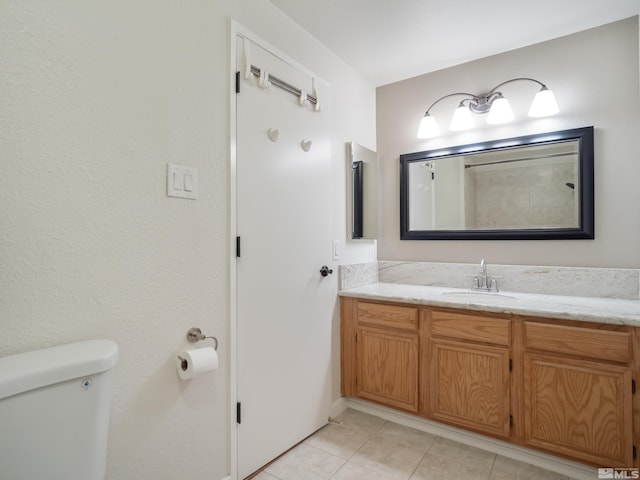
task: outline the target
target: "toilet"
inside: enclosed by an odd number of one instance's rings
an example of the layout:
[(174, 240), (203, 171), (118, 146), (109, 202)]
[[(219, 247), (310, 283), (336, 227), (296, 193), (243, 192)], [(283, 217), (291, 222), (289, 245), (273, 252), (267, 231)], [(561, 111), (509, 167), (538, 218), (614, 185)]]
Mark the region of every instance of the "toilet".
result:
[(118, 361), (118, 345), (110, 340), (90, 340), (7, 356), (0, 358), (0, 478), (14, 480), (103, 480), (105, 473), (109, 416), (112, 391), (112, 369)]

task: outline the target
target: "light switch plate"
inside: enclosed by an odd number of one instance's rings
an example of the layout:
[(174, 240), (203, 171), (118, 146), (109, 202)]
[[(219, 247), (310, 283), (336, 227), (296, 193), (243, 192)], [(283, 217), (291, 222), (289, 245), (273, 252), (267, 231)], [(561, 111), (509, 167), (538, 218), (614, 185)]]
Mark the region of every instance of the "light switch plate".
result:
[(342, 251), (342, 243), (338, 240), (333, 240), (332, 243), (332, 260), (339, 260), (341, 259)]
[(197, 170), (193, 168), (171, 164), (167, 164), (167, 196), (172, 197), (190, 199), (197, 199)]

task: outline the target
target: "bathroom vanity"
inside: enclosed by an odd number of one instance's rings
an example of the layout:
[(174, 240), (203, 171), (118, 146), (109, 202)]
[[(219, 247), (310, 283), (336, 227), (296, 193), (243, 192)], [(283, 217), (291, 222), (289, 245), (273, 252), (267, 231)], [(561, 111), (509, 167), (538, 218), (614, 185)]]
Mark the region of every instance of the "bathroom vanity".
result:
[(462, 289), (378, 283), (341, 291), (341, 324), (342, 390), (344, 395), (367, 400), (423, 417), (596, 466), (640, 466), (635, 454), (640, 436), (640, 402), (635, 385), (640, 376), (640, 312), (638, 301), (511, 293), (482, 293)]

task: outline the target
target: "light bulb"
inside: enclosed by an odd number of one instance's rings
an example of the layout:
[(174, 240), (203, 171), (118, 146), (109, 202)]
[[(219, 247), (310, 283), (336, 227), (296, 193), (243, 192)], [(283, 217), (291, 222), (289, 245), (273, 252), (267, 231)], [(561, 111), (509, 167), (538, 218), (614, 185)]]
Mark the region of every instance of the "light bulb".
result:
[(475, 124), (470, 111), (468, 107), (461, 104), (454, 112), (450, 126), (450, 130), (455, 131), (460, 131), (469, 129), (474, 127)]
[(439, 135), (439, 129), (436, 121), (434, 117), (427, 112), (421, 121), (418, 129), (417, 138), (424, 139), (434, 137)]
[(535, 96), (529, 111), (528, 114), (531, 117), (542, 117), (554, 115), (559, 112), (559, 109), (553, 92), (544, 86)]
[(499, 124), (506, 123), (513, 120), (513, 114), (511, 108), (507, 99), (503, 97), (499, 97), (492, 103), (487, 120), (487, 123), (492, 124)]

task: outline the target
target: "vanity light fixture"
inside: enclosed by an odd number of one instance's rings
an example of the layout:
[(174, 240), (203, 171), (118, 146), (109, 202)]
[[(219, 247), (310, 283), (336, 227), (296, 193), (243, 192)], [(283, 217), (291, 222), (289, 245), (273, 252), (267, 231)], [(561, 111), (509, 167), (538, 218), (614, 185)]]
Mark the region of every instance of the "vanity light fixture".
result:
[(513, 114), (508, 101), (498, 89), (509, 83), (519, 81), (529, 81), (539, 84), (541, 88), (536, 95), (528, 113), (529, 117), (542, 117), (554, 115), (559, 111), (558, 106), (552, 91), (548, 89), (546, 85), (539, 81), (531, 78), (515, 78), (501, 83), (485, 93), (479, 94), (474, 94), (463, 92), (452, 93), (439, 98), (430, 105), (421, 121), (417, 134), (417, 138), (430, 138), (439, 135), (439, 127), (434, 117), (430, 114), (430, 110), (441, 101), (452, 96), (465, 96), (454, 112), (450, 126), (450, 130), (459, 131), (472, 128), (475, 124), (472, 114), (488, 114), (487, 123), (492, 124), (501, 124), (513, 120)]

